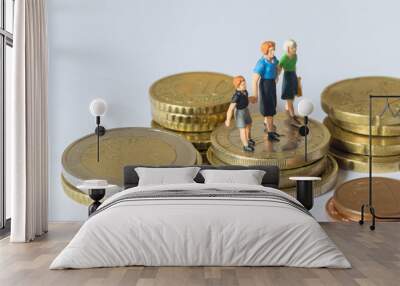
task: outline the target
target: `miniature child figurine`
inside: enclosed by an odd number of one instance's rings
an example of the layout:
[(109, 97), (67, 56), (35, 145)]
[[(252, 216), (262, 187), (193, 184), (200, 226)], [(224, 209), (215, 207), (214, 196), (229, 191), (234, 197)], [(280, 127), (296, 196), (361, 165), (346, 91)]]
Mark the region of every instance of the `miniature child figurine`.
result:
[(276, 82), (278, 79), (280, 71), (279, 62), (275, 55), (275, 43), (271, 41), (267, 41), (261, 44), (261, 51), (263, 55), (261, 59), (259, 59), (254, 69), (253, 82), (252, 88), (254, 97), (250, 98), (251, 103), (256, 103), (258, 99), (258, 95), (260, 90), (260, 112), (264, 117), (264, 123), (268, 136), (268, 141), (279, 141), (280, 136), (276, 131), (273, 122), (273, 117), (276, 113), (276, 106), (277, 102), (276, 91)]
[(282, 87), (282, 92), (281, 99), (286, 101), (286, 111), (289, 115), (291, 120), (290, 123), (293, 125), (301, 125), (301, 123), (296, 116), (294, 111), (293, 102), (295, 97), (298, 93), (299, 84), (298, 79), (296, 72), (297, 54), (297, 44), (294, 40), (290, 39), (285, 42), (284, 47), (284, 54), (280, 60), (279, 65), (284, 71)]
[(227, 115), (225, 123), (226, 126), (229, 127), (232, 116), (235, 110), (236, 127), (239, 128), (240, 134), (240, 138), (243, 145), (243, 150), (247, 152), (254, 152), (255, 141), (251, 139), (251, 133), (252, 119), (248, 107), (249, 101), (248, 97), (248, 93), (246, 89), (246, 82), (244, 76), (237, 76), (233, 78), (233, 83), (236, 89), (236, 91), (233, 96), (227, 112)]

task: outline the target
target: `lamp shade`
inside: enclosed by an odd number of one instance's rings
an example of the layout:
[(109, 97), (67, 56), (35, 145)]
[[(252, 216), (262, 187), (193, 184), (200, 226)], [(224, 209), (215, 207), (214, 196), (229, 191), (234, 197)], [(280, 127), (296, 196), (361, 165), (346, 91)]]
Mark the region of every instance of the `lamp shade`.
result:
[(90, 111), (90, 113), (94, 116), (102, 116), (106, 113), (107, 109), (107, 105), (106, 101), (100, 98), (99, 98), (92, 100), (89, 107)]
[(302, 116), (307, 116), (313, 112), (314, 106), (312, 102), (310, 100), (306, 99), (302, 99), (298, 104), (298, 113)]

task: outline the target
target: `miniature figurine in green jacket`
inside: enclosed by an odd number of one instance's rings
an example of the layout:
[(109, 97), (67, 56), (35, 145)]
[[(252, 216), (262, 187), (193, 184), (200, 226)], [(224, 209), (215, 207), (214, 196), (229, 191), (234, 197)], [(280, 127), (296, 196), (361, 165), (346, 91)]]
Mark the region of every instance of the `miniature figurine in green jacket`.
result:
[(236, 90), (232, 98), (231, 103), (228, 109), (225, 124), (228, 128), (230, 126), (230, 122), (233, 114), (235, 110), (235, 114), (236, 126), (239, 130), (240, 134), (240, 138), (243, 145), (243, 150), (247, 152), (254, 152), (255, 141), (251, 139), (251, 135), (252, 119), (248, 107), (249, 101), (248, 97), (248, 93), (246, 89), (246, 82), (243, 76), (237, 76), (233, 78), (233, 83), (236, 89)]
[(297, 55), (297, 44), (294, 40), (290, 39), (285, 42), (284, 47), (284, 54), (279, 61), (279, 65), (284, 71), (282, 87), (282, 92), (281, 99), (286, 100), (286, 104), (285, 108), (291, 120), (291, 124), (297, 125), (302, 124), (295, 115), (293, 103), (296, 95), (298, 95), (299, 85), (298, 78), (296, 73)]

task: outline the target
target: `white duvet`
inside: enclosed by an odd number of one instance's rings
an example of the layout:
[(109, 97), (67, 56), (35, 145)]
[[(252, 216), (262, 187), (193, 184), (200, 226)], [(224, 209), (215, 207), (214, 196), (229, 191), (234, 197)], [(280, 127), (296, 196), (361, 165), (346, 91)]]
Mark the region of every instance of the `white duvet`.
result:
[[(105, 267), (136, 265), (156, 266), (267, 266), (319, 267), (350, 268), (350, 264), (341, 252), (323, 230), (314, 218), (290, 205), (257, 199), (235, 198), (189, 198), (153, 199), (121, 202), (110, 206), (87, 220), (69, 244), (51, 264), (50, 269)], [(120, 197), (135, 192), (174, 190), (201, 190), (213, 188), (220, 190), (262, 190), (282, 195), (295, 200), (281, 191), (275, 189), (251, 185), (213, 184), (194, 184), (136, 187), (123, 191), (109, 198), (102, 204), (101, 209)]]

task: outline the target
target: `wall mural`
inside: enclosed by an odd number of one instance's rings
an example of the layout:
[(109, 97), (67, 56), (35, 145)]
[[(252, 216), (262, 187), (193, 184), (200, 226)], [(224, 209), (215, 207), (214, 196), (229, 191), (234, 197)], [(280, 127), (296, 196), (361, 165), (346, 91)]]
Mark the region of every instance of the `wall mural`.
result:
[[(289, 179), (294, 176), (317, 177), (321, 179), (313, 183), (313, 196), (320, 196), (336, 187), (339, 168), (363, 172), (368, 171), (368, 96), (373, 93), (388, 94), (400, 91), (400, 79), (384, 77), (369, 77), (349, 79), (332, 84), (323, 91), (321, 97), (322, 108), (329, 116), (322, 122), (307, 117), (313, 110), (313, 104), (306, 100), (306, 94), (296, 113), (294, 101), (303, 95), (300, 77), (296, 74), (297, 54), (297, 44), (293, 39), (284, 43), (284, 55), (278, 59), (275, 54), (276, 44), (272, 41), (264, 41), (261, 46), (262, 55), (254, 67), (252, 79), (248, 81), (242, 76), (234, 76), (213, 72), (189, 72), (172, 75), (155, 81), (149, 89), (152, 117), (151, 128), (120, 128), (108, 130), (99, 140), (99, 163), (96, 158), (97, 151), (96, 136), (92, 134), (78, 140), (65, 149), (62, 160), (63, 167), (62, 182), (65, 191), (69, 197), (80, 203), (88, 205), (91, 201), (85, 192), (76, 188), (85, 180), (96, 178), (105, 180), (117, 186), (106, 195), (106, 198), (123, 188), (123, 167), (127, 165), (191, 165), (196, 164), (257, 166), (264, 165), (275, 165), (281, 169), (279, 188), (296, 197), (296, 181)], [(382, 101), (373, 106), (374, 121), (372, 128), (372, 148), (374, 170), (380, 172), (398, 171), (400, 164), (400, 117), (378, 114), (382, 108), (396, 114), (400, 111), (400, 100)], [(361, 217), (357, 206), (345, 207), (351, 187), (338, 188), (325, 207), (333, 220), (357, 220)], [(277, 84), (283, 84), (280, 99), (285, 102), (285, 112), (277, 112)], [(365, 192), (357, 192), (357, 203), (366, 199)], [(386, 205), (385, 201), (380, 201), (378, 205)], [(259, 113), (255, 110), (258, 105)]]

